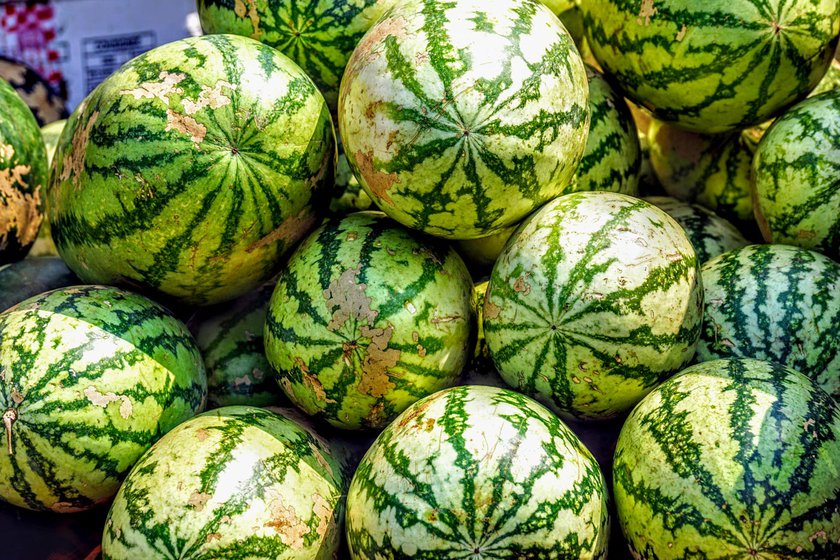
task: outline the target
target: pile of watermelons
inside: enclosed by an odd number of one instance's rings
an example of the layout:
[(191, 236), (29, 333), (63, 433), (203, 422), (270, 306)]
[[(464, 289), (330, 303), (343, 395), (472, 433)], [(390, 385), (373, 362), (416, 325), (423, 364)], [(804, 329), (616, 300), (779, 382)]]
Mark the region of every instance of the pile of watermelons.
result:
[[(70, 512), (109, 507), (100, 550), (105, 559), (589, 559), (631, 556), (638, 559), (840, 559), (840, 243), (840, 68), (832, 61), (840, 33), (840, 0), (485, 0), (198, 0), (204, 36), (167, 44), (135, 58), (101, 83), (51, 137), (52, 166), (33, 115), (8, 84), (0, 82), (0, 264), (0, 408), (6, 436), (0, 458), (0, 498), (24, 509)], [(47, 223), (59, 257), (21, 260)]]

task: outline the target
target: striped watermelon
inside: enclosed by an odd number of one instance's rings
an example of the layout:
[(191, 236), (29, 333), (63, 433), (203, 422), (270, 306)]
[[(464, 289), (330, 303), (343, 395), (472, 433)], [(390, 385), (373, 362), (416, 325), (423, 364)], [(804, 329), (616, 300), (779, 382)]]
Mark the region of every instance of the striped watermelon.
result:
[(706, 305), (703, 331), (697, 351), (699, 361), (730, 357), (753, 358), (777, 362), (805, 374), (834, 397), (840, 399), (840, 264), (818, 253), (785, 245), (753, 245), (726, 253), (704, 264), (702, 271)]
[(0, 78), (0, 265), (19, 260), (25, 256), (36, 239), (42, 220), (42, 190), (48, 178), (48, 166), (45, 148), (38, 125), (31, 111), (10, 85)]
[(840, 29), (840, 0), (817, 0), (798, 2), (783, 0), (734, 0), (726, 2), (698, 2), (694, 0), (582, 0), (582, 6), (587, 38), (595, 56), (607, 73), (616, 79), (629, 97), (652, 110), (657, 117), (696, 132), (718, 133), (756, 125), (780, 113), (788, 106), (805, 97), (825, 74), (835, 50)]
[(487, 559), (562, 558), (589, 560), (605, 558), (609, 531), (606, 484), (597, 463), (580, 441), (556, 416), (526, 396), (496, 387), (456, 387), (435, 394), (411, 406), (381, 433), (362, 461), (351, 482), (347, 502), (347, 535), (352, 559)]
[(284, 254), (318, 221), (313, 201), (320, 198), (319, 190), (331, 184), (334, 153), (334, 136), (327, 107), (313, 83), (295, 64), (274, 49), (249, 39), (228, 34), (178, 40), (139, 56), (106, 79), (73, 114), (59, 142), (48, 200), (53, 236), (61, 256), (83, 281), (127, 285), (193, 305), (226, 301), (248, 292), (273, 276)]
[(339, 129), (348, 158), (363, 187), (383, 211), (403, 225), (449, 239), (468, 239), (488, 236), (520, 221), (535, 208), (561, 193), (570, 183), (585, 146), (589, 116), (585, 69), (569, 35), (550, 10), (534, 0), (459, 0), (403, 0), (374, 25), (359, 44), (348, 64), (339, 99)]
[(484, 332), (491, 355), (506, 383), (536, 398), (567, 418), (604, 419), (626, 412), (657, 384), (692, 360), (700, 331), (703, 302), (699, 267), (695, 252), (683, 229), (668, 214), (644, 201), (616, 193), (586, 192), (563, 196), (546, 205), (523, 224), (495, 264), (484, 306)]
[(615, 456), (613, 482), (619, 521), (630, 543), (634, 558), (651, 560), (798, 559), (826, 560), (840, 558), (840, 407), (826, 393), (796, 371), (758, 360), (732, 359), (697, 364), (662, 384), (636, 407), (621, 431)]
[(279, 375), (280, 385), (293, 403), (310, 415), (319, 415), (334, 426), (348, 429), (383, 427), (414, 401), (454, 383), (470, 356), (473, 319), (473, 285), (466, 267), (453, 249), (404, 229), (378, 212), (363, 212), (329, 222), (317, 230), (295, 251), (281, 275), (271, 300), (265, 332), (266, 356)]
[(683, 227), (694, 247), (698, 260), (701, 264), (721, 254), (750, 244), (748, 240), (729, 222), (703, 207), (698, 205), (682, 202), (670, 197), (663, 197), (653, 196), (644, 199), (663, 210)]
[(343, 515), (342, 495), (346, 485), (339, 465), (328, 446), (319, 438), (291, 420), (261, 408), (238, 406), (217, 409), (198, 416), (176, 427), (146, 453), (127, 477), (111, 507), (104, 529), (102, 551), (104, 560), (175, 558), (182, 559), (222, 559), (327, 560), (337, 553)]
[(457, 241), (454, 245), (459, 254), (461, 255), (472, 271), (479, 271), (483, 273), (485, 270), (489, 271), (502, 251), (507, 242), (516, 230), (516, 225), (503, 229), (493, 235), (485, 237), (473, 239)]
[(483, 308), (487, 290), (489, 286), (489, 281), (484, 281), (475, 285), (474, 289), (476, 304), (476, 341), (472, 357), (465, 368), (459, 381), (459, 385), (479, 385), (508, 388), (508, 386), (501, 377), (492, 361), (484, 333), (483, 324)]
[(373, 206), (373, 201), (363, 189), (354, 175), (343, 149), (343, 145), (338, 141), (338, 157), (336, 167), (335, 187), (332, 193), (329, 209), (331, 216), (343, 216), (354, 212), (368, 210)]
[(204, 33), (230, 33), (253, 38), (273, 47), (286, 55), (299, 65), (319, 87), (331, 109), (335, 111), (340, 83), (346, 65), (355, 47), (369, 27), (393, 4), (396, 0), (327, 0), (315, 2), (308, 0), (197, 0), (197, 8)]
[(143, 297), (110, 287), (82, 286), (59, 289), (31, 298), (0, 314), (0, 398), (9, 452), (0, 454), (0, 498), (15, 505), (31, 509), (64, 512), (84, 510), (111, 499), (131, 465), (162, 435), (203, 408), (207, 390), (205, 372), (196, 344), (186, 327), (160, 306)]
[(836, 259), (840, 259), (840, 158), (840, 90), (833, 90), (806, 100), (779, 118), (763, 137), (756, 151), (753, 166), (757, 219), (763, 235), (768, 242), (794, 245), (822, 252)]
[(79, 280), (66, 266), (59, 257), (38, 257), (0, 266), (0, 312), (4, 311), (16, 304), (29, 298), (50, 290), (79, 284)]
[(286, 403), (274, 379), (271, 367), (265, 356), (263, 333), (270, 298), (274, 288), (274, 283), (268, 282), (250, 294), (230, 303), (201, 310), (189, 323), (203, 356), (208, 378), (208, 406), (215, 407), (238, 405), (266, 406)]

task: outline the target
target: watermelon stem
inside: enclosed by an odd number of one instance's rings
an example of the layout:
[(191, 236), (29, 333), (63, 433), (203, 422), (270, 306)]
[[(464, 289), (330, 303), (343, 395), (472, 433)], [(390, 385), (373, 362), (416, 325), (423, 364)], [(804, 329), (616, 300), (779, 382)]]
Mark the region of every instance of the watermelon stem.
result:
[(17, 411), (13, 408), (8, 408), (2, 416), (5, 427), (7, 444), (8, 455), (13, 455), (12, 436), (12, 428), (14, 423), (18, 417)]

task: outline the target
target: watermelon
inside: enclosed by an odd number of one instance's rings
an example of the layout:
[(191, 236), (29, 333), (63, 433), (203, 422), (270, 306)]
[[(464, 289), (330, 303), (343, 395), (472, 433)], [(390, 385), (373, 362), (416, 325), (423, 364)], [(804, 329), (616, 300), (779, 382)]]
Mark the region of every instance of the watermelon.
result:
[(48, 161), (51, 164), (55, 152), (58, 145), (58, 142), (67, 122), (66, 119), (62, 119), (43, 126), (40, 128), (46, 149)]
[(808, 376), (835, 398), (840, 399), (840, 264), (816, 252), (784, 245), (753, 245), (726, 253), (704, 264), (702, 270), (706, 304), (703, 330), (697, 352), (700, 362), (729, 357), (742, 357), (773, 361), (794, 369)]
[(338, 146), (338, 157), (336, 167), (335, 187), (332, 193), (329, 209), (329, 213), (333, 216), (343, 216), (355, 212), (371, 209), (374, 203), (363, 189), (353, 173), (340, 140)]
[(542, 3), (547, 7), (555, 14), (560, 14), (572, 9), (575, 5), (575, 0), (541, 0)]
[(286, 404), (273, 377), (271, 366), (265, 356), (263, 333), (270, 298), (274, 288), (274, 282), (268, 282), (252, 293), (227, 304), (202, 309), (191, 320), (189, 325), (195, 337), (203, 357), (207, 372), (208, 384), (208, 406), (215, 407), (238, 405), (264, 406)]
[(292, 402), (307, 413), (321, 417), (333, 425), (345, 429), (382, 428), (414, 401), (453, 384), (471, 355), (473, 316), (473, 285), (464, 263), (450, 247), (405, 229), (378, 212), (360, 212), (321, 226), (294, 252), (280, 277), (270, 302), (265, 334), (266, 357), (277, 372), (281, 387)]
[(8, 83), (0, 78), (0, 265), (19, 260), (25, 256), (36, 239), (42, 220), (42, 190), (48, 178), (48, 168), (46, 152), (38, 125), (31, 111)]
[(826, 72), (834, 53), (840, 31), (840, 0), (817, 0), (791, 3), (784, 0), (741, 0), (702, 2), (694, 0), (583, 0), (581, 4), (587, 39), (595, 56), (606, 72), (615, 79), (630, 98), (653, 111), (656, 117), (695, 132), (720, 133), (756, 125), (783, 112), (785, 108), (804, 98), (818, 83)]
[(731, 223), (699, 205), (682, 202), (670, 197), (654, 197), (646, 197), (645, 200), (663, 210), (684, 228), (695, 249), (698, 259), (701, 264), (719, 255), (732, 250), (751, 244)]
[(774, 364), (750, 359), (728, 359), (694, 365), (661, 385), (636, 407), (622, 429), (615, 454), (613, 480), (619, 521), (635, 559), (665, 560), (702, 559), (840, 559), (840, 406), (799, 372)]
[(540, 400), (565, 418), (606, 419), (625, 413), (659, 382), (691, 362), (699, 336), (703, 305), (699, 266), (694, 249), (684, 230), (663, 211), (644, 201), (616, 193), (582, 192), (556, 198), (527, 220), (505, 248), (494, 267), (484, 305), (484, 332), (493, 362), (509, 385)]
[(508, 388), (493, 364), (484, 334), (483, 323), (483, 309), (486, 293), (489, 286), (489, 281), (484, 281), (475, 285), (474, 289), (476, 305), (476, 334), (473, 354), (464, 371), (459, 381), (459, 385), (479, 385)]
[[(36, 240), (28, 254), (28, 258), (39, 257), (58, 256), (58, 252), (52, 239), (51, 229), (48, 220), (43, 220)], [(66, 123), (66, 120), (57, 120), (40, 128), (44, 141), (46, 149), (48, 165), (51, 164), (54, 153), (60, 136)]]
[(147, 449), (166, 432), (204, 408), (207, 387), (204, 367), (196, 344), (186, 327), (160, 306), (143, 297), (111, 287), (79, 286), (55, 290), (33, 297), (0, 314), (0, 404), (6, 435), (7, 453), (0, 453), (0, 499), (27, 509), (67, 512), (85, 510), (110, 499), (116, 492), (123, 476)]
[(166, 435), (141, 458), (120, 489), (110, 509), (103, 533), (102, 551), (104, 560), (123, 560), (143, 558), (205, 558), (301, 560), (334, 558), (338, 548), (343, 514), (342, 495), (346, 486), (338, 463), (326, 443), (291, 420), (258, 407), (233, 406), (213, 410), (185, 422)]
[(10, 264), (0, 266), (0, 312), (4, 311), (16, 304), (38, 294), (55, 289), (79, 284), (79, 280), (66, 266), (59, 257), (36, 257)]
[(253, 38), (275, 48), (296, 62), (317, 84), (331, 109), (335, 111), (340, 83), (346, 65), (355, 47), (369, 27), (393, 4), (396, 0), (330, 0), (315, 2), (304, 0), (197, 0), (197, 6), (201, 25), (205, 33), (229, 33)]
[[(50, 83), (34, 69), (23, 62), (0, 56), (0, 81), (4, 80), (8, 81), (31, 111), (37, 121), (39, 127), (61, 119), (66, 119), (68, 115), (65, 96), (60, 95)], [(41, 30), (37, 27), (31, 30), (25, 28), (25, 24), (22, 20), (18, 25), (20, 26), (17, 36), (18, 44), (22, 46), (29, 37)], [(6, 43), (14, 50), (19, 49), (13, 43)], [(12, 42), (16, 34), (11, 32)], [(4, 30), (11, 31), (9, 26)], [(7, 16), (7, 23), (11, 22)], [(32, 48), (31, 52), (38, 52)], [(43, 46), (37, 47), (43, 49)]]
[(352, 55), (340, 91), (338, 118), (341, 136), (349, 162), (363, 187), (384, 212), (405, 226), (450, 239), (483, 238), (519, 222), (536, 208), (560, 194), (570, 184), (585, 147), (589, 119), (588, 90), (584, 66), (567, 31), (549, 9), (534, 0), (462, 0), (454, 3), (441, 0), (402, 0), (368, 31)]
[(605, 558), (609, 532), (606, 483), (596, 461), (575, 435), (554, 414), (524, 395), (493, 387), (465, 386), (441, 391), (414, 404), (382, 432), (364, 458), (351, 481), (347, 502), (347, 536), (352, 559), (479, 559), (568, 558), (591, 560)]
[(322, 189), (331, 186), (334, 155), (334, 137), (328, 109), (316, 87), (294, 63), (275, 50), (251, 39), (226, 34), (186, 39), (160, 46), (132, 60), (100, 84), (73, 114), (59, 142), (48, 198), (49, 217), (56, 246), (67, 264), (83, 281), (132, 286), (165, 299), (193, 305), (218, 304), (249, 292), (272, 277), (287, 251), (317, 223)]
[(483, 271), (492, 267), (498, 257), (506, 244), (515, 231), (517, 225), (503, 229), (496, 233), (487, 237), (457, 241), (454, 244), (455, 248), (472, 270)]
[(585, 152), (572, 184), (565, 192), (601, 190), (621, 193), (634, 196), (638, 195), (639, 175), (641, 167), (641, 149), (633, 116), (623, 98), (615, 92), (602, 74), (587, 64), (587, 76), (589, 83), (589, 104), (591, 112), (591, 119)]
[(840, 259), (840, 163), (840, 90), (833, 90), (806, 100), (776, 120), (759, 143), (753, 162), (756, 215), (764, 239), (771, 243), (784, 243), (822, 252), (836, 259)]

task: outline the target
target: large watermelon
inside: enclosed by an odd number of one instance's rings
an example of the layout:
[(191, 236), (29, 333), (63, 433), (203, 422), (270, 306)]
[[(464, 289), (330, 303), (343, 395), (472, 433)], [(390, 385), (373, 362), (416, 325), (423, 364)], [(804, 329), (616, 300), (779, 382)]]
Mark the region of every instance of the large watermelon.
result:
[(31, 111), (8, 83), (0, 78), (0, 264), (17, 261), (25, 256), (36, 239), (42, 220), (42, 190), (48, 179), (47, 155), (38, 125)]
[(547, 558), (592, 560), (605, 558), (609, 531), (606, 484), (597, 463), (580, 441), (555, 415), (524, 395), (498, 388), (473, 386), (447, 389), (414, 404), (385, 429), (365, 456), (351, 481), (347, 502), (347, 533), (351, 557), (355, 559), (527, 559)]
[(0, 265), (0, 312), (4, 311), (16, 304), (29, 298), (50, 290), (80, 284), (79, 280), (66, 266), (59, 257), (36, 257), (5, 265)]
[(822, 252), (836, 259), (840, 259), (840, 146), (840, 90), (833, 90), (806, 100), (776, 120), (759, 143), (753, 162), (756, 214), (763, 236), (768, 242), (794, 245)]
[(729, 357), (745, 357), (773, 361), (790, 367), (806, 375), (836, 398), (840, 399), (840, 264), (818, 253), (786, 245), (753, 245), (726, 253), (704, 264), (702, 274), (706, 302), (703, 332), (696, 353), (701, 361)]
[(334, 137), (328, 109), (316, 87), (295, 64), (275, 50), (250, 39), (225, 34), (181, 40), (154, 49), (130, 61), (101, 84), (73, 114), (59, 142), (47, 207), (55, 241), (62, 257), (84, 281), (128, 285), (191, 304), (207, 304), (231, 299), (250, 291), (272, 276), (286, 252), (316, 224), (318, 216), (312, 202), (331, 181), (334, 152)]
[(780, 113), (788, 106), (805, 97), (825, 74), (835, 50), (840, 29), (840, 0), (789, 1), (785, 0), (714, 0), (707, 2), (693, 0), (583, 0), (581, 4), (587, 38), (594, 54), (606, 72), (616, 79), (629, 97), (652, 110), (658, 118), (697, 132), (716, 133), (756, 125)]
[(168, 559), (204, 559), (328, 560), (336, 557), (343, 518), (342, 496), (346, 485), (339, 465), (328, 446), (319, 438), (291, 420), (261, 408), (238, 406), (217, 409), (193, 418), (174, 429), (141, 458), (120, 489), (108, 515), (104, 530), (102, 550), (104, 560)]
[(570, 182), (584, 151), (589, 120), (588, 91), (584, 66), (567, 31), (547, 8), (534, 0), (459, 0), (406, 0), (400, 2), (367, 32), (350, 59), (339, 97), (339, 128), (347, 156), (364, 188), (382, 210), (404, 225), (450, 239), (467, 239), (487, 236), (518, 222), (542, 204), (563, 192)]
[(279, 375), (280, 385), (292, 402), (311, 415), (317, 415), (340, 428), (383, 427), (414, 401), (454, 383), (471, 354), (473, 283), (460, 257), (449, 247), (405, 229), (378, 212), (363, 212), (329, 222), (317, 230), (295, 251), (281, 275), (271, 299), (265, 333), (266, 356)]
[(319, 87), (332, 111), (336, 108), (340, 82), (346, 65), (356, 45), (367, 30), (396, 0), (197, 0), (198, 12), (203, 30), (207, 33), (229, 33), (250, 37), (272, 46), (292, 59), (308, 74)]
[(110, 499), (135, 461), (163, 434), (203, 408), (207, 390), (205, 372), (196, 344), (186, 327), (163, 308), (141, 296), (108, 287), (84, 286), (59, 289), (27, 300), (0, 315), (0, 398), (9, 452), (0, 453), (0, 497), (16, 506), (62, 512), (84, 510)]
[(771, 363), (734, 358), (695, 365), (661, 385), (638, 405), (621, 430), (614, 462), (614, 490), (619, 520), (636, 559), (655, 560), (705, 559), (830, 560), (840, 558), (840, 409), (835, 401), (798, 372)]
[(663, 211), (642, 200), (615, 193), (585, 192), (558, 197), (527, 220), (507, 245), (494, 267), (484, 306), (484, 332), (493, 361), (507, 383), (549, 405), (564, 417), (605, 419), (627, 411), (664, 378), (681, 369), (692, 359), (700, 332), (703, 301), (699, 266), (694, 250), (683, 229)]

